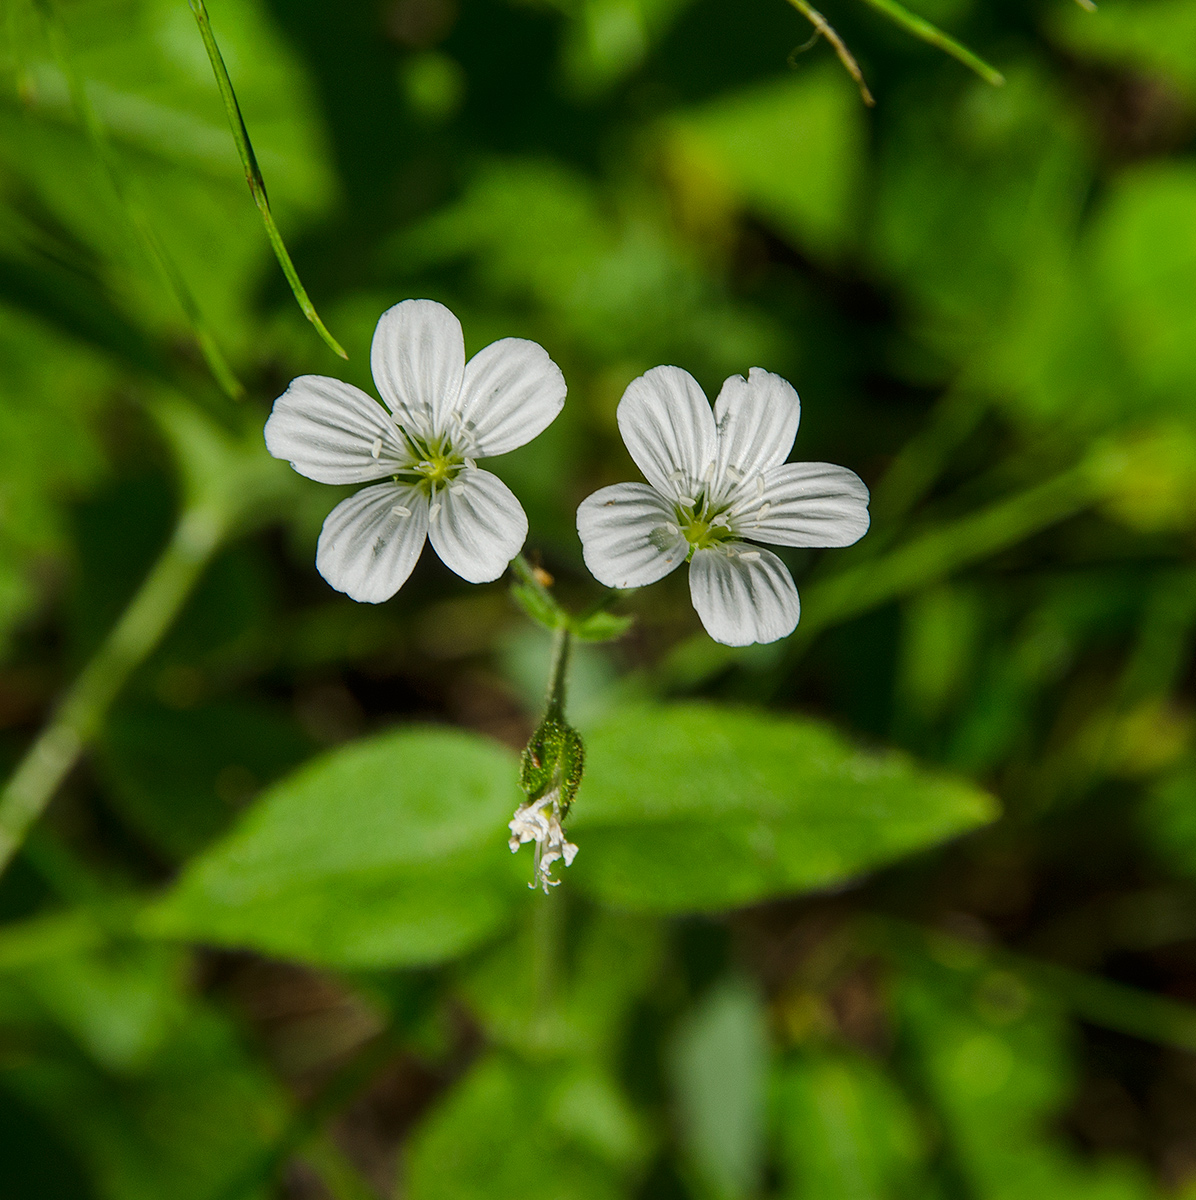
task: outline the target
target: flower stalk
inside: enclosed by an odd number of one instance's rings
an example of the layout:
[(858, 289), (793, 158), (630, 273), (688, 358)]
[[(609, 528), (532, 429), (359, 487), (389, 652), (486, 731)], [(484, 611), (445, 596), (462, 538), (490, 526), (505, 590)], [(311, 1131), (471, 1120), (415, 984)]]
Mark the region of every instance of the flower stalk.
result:
[(29, 749), (0, 793), (0, 873), (8, 866), (27, 835), (99, 729), (111, 705), (134, 670), (148, 657), (172, 624), (224, 537), (226, 522), (211, 507), (197, 506), (184, 509), (170, 540), (126, 611), (65, 697), (56, 714)]

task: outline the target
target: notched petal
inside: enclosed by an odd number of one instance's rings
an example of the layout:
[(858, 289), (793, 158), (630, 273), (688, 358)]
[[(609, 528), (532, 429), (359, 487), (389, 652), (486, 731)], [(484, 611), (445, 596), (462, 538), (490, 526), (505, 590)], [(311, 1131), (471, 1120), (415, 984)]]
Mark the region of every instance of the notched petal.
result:
[(792, 633), (799, 621), (800, 605), (796, 587), (788, 570), (775, 554), (740, 543), (728, 543), (720, 548), (695, 551), (691, 564), (689, 580), (692, 601), (705, 628), (713, 640), (731, 646), (742, 646), (775, 641)]
[(389, 482), (366, 488), (339, 504), (324, 522), (317, 548), (316, 567), (330, 585), (360, 602), (379, 603), (391, 598), (408, 578), (425, 543), (428, 526), (428, 503), (418, 489)]
[(577, 526), (587, 567), (598, 581), (609, 587), (623, 588), (644, 586), (662, 578), (685, 562), (688, 545), (675, 521), (672, 503), (645, 484), (625, 483), (601, 489), (582, 502), (577, 512)]
[(371, 347), (371, 371), (380, 394), (399, 422), (420, 437), (428, 437), (440, 429), (458, 403), (465, 366), (464, 340), (460, 322), (446, 306), (430, 300), (415, 299), (404, 301), (387, 310), (377, 324)]
[(465, 467), (448, 487), (438, 489), (431, 501), (429, 535), (434, 549), (448, 567), (469, 582), (480, 583), (497, 579), (524, 544), (528, 530), (527, 518), (517, 498), (499, 478), (486, 470)]
[(342, 381), (322, 376), (302, 376), (293, 380), (283, 395), (276, 400), (264, 431), (267, 448), (274, 457), (289, 461), (296, 471), (318, 482), (334, 484), (358, 483), (379, 479), (392, 472), (395, 462), (407, 457), (399, 432), (385, 409), (364, 392)]
[(562, 409), (567, 389), (563, 373), (540, 344), (523, 339), (505, 338), (479, 351), (466, 365), (458, 410), (460, 424), (473, 455), (484, 458), (503, 454), (529, 442), (546, 429)]

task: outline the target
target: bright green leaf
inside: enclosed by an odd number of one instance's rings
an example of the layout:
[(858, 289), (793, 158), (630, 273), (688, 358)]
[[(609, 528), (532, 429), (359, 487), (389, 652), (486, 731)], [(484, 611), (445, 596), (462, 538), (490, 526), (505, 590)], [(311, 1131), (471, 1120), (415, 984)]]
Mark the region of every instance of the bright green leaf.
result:
[(505, 845), (507, 821), (519, 801), (516, 760), (509, 751), (477, 735), (446, 729), (402, 729), (352, 744), (310, 764), (269, 790), (230, 836), (196, 859), (173, 890), (147, 915), (147, 928), (156, 935), (252, 949), (279, 956), (339, 965), (377, 966), (441, 961), (472, 947), (502, 926), (523, 886)]
[(918, 768), (902, 754), (863, 752), (820, 723), (737, 709), (693, 704), (624, 710), (586, 735), (587, 771), (568, 829), (581, 848), (570, 879), (608, 903), (635, 909), (670, 912), (716, 909), (837, 883), (994, 819), (997, 810), (993, 799), (970, 784)]

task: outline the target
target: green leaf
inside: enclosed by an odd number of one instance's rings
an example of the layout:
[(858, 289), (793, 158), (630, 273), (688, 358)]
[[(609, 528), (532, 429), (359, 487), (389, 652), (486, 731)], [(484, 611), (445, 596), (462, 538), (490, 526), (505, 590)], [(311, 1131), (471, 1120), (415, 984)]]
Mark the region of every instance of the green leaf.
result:
[(902, 754), (864, 752), (816, 721), (771, 716), (751, 710), (688, 704), (622, 710), (586, 735), (587, 772), (569, 823), (569, 834), (581, 847), (570, 878), (605, 902), (634, 909), (667, 912), (717, 909), (835, 884), (996, 818), (996, 801), (971, 784), (919, 768)]
[(715, 989), (681, 1026), (673, 1048), (671, 1067), (677, 1094), (682, 1137), (691, 1165), (710, 1193), (721, 1200), (739, 1200), (756, 1194), (763, 1168), (765, 1095), (769, 1049), (767, 1019), (762, 1000), (754, 987), (742, 980), (731, 978)]
[(527, 893), (520, 867), (505, 849), (506, 823), (520, 799), (515, 783), (518, 769), (514, 754), (479, 736), (449, 729), (407, 728), (357, 742), (309, 764), (268, 791), (231, 835), (194, 861), (177, 885), (144, 919), (150, 934), (244, 948), (319, 963), (358, 967), (427, 963), (448, 959), (480, 943), (504, 924), (517, 897)]
[(865, 137), (863, 110), (851, 81), (836, 67), (829, 65), (724, 97), (678, 118), (670, 129), (668, 147), (679, 186), (705, 196), (706, 205), (721, 195), (765, 219), (792, 242), (823, 256), (836, 256), (854, 240), (864, 163)]
[(579, 641), (598, 642), (616, 640), (625, 634), (634, 622), (634, 616), (622, 616), (605, 611), (599, 611), (587, 616), (576, 619), (573, 624), (573, 634)]
[(412, 1137), (405, 1195), (414, 1200), (614, 1200), (623, 1194), (614, 1171), (585, 1147), (596, 1131), (577, 1128), (579, 1115), (592, 1126), (611, 1105), (610, 1085), (598, 1082), (592, 1074), (532, 1067), (505, 1057), (491, 1056), (474, 1067)]
[(775, 1089), (776, 1121), (786, 1186), (781, 1194), (788, 1200), (887, 1200), (890, 1196), (933, 1196), (920, 1168), (927, 1151), (914, 1112), (889, 1076), (863, 1055), (824, 1052), (793, 1059), (779, 1070)]

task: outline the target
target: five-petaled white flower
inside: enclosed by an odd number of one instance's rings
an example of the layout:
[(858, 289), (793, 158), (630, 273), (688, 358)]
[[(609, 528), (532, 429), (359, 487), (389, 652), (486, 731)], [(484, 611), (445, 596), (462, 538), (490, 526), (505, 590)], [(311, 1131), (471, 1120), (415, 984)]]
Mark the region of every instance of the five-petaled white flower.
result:
[(528, 529), (526, 514), (510, 489), (492, 473), (479, 469), (475, 460), (505, 453), (530, 441), (547, 427), (562, 409), (567, 388), (561, 371), (539, 344), (513, 337), (496, 341), (466, 362), (461, 324), (448, 308), (431, 300), (406, 300), (381, 316), (372, 341), (371, 366), (374, 380), (389, 412), (364, 392), (339, 380), (320, 376), (297, 377), (277, 401), (264, 431), (268, 450), (311, 479), (336, 485), (381, 480), (337, 505), (324, 522), (317, 549), (316, 568), (332, 586), (359, 601), (377, 603), (391, 598), (408, 578), (427, 538), (446, 565), (469, 582), (496, 580), (523, 545)]
[(798, 429), (801, 403), (789, 382), (759, 368), (725, 381), (712, 413), (707, 397), (687, 371), (661, 365), (630, 383), (618, 407), (617, 420), (627, 448), (649, 484), (623, 483), (601, 489), (582, 502), (576, 518), (586, 564), (600, 583), (622, 589), (656, 582), (688, 560), (691, 600), (712, 639), (733, 646), (778, 640), (795, 630), (800, 616), (799, 596), (789, 571), (777, 556), (744, 540), (794, 547), (840, 547), (855, 543), (868, 529), (868, 489), (853, 471), (826, 463), (785, 463)]

